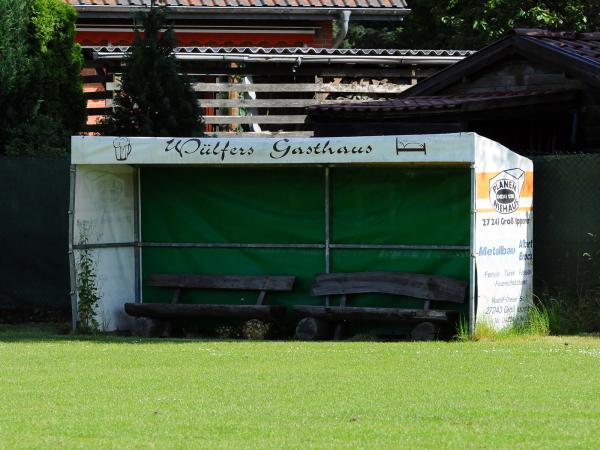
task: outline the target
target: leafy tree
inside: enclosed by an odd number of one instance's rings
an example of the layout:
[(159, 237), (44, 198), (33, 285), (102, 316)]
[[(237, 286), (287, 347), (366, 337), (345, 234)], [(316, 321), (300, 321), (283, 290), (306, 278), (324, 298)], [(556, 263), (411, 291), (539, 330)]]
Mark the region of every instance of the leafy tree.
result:
[(190, 136), (201, 135), (203, 130), (202, 118), (195, 94), (185, 76), (181, 75), (173, 53), (176, 43), (172, 27), (166, 27), (166, 8), (160, 7), (142, 13), (137, 17), (141, 24), (141, 29), (136, 29), (135, 39), (130, 51), (121, 80), (121, 90), (115, 98), (113, 112), (106, 120), (104, 133), (113, 135), (146, 136)]
[(26, 3), (18, 2), (11, 0), (0, 0), (0, 100), (5, 101), (8, 95), (11, 94), (27, 75), (30, 64), (27, 45), (29, 17)]
[(411, 12), (398, 27), (393, 27), (383, 24), (367, 27), (359, 24), (352, 27), (348, 33), (346, 45), (350, 47), (355, 46), (360, 48), (390, 46), (394, 48), (443, 48), (478, 49), (505, 35), (507, 31), (513, 28), (540, 28), (552, 30), (579, 31), (597, 31), (600, 27), (600, 2), (595, 0), (445, 0), (412, 0), (410, 4)]
[(80, 131), (86, 119), (85, 102), (80, 74), (83, 60), (79, 46), (74, 43), (76, 13), (73, 7), (60, 0), (26, 0), (22, 1), (0, 0), (0, 152), (8, 154), (63, 154), (68, 151), (70, 136)]
[(25, 90), (32, 63), (29, 53), (28, 40), (29, 12), (26, 3), (9, 0), (0, 0), (0, 154), (6, 143), (8, 133), (21, 123), (24, 118), (22, 108), (21, 97)]

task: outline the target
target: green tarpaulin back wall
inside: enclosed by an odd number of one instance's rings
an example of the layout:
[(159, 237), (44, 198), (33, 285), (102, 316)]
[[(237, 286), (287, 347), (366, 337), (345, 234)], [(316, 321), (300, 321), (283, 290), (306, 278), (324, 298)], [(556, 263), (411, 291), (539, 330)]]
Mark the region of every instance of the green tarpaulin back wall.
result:
[[(141, 239), (147, 243), (325, 244), (325, 169), (321, 167), (307, 168), (272, 167), (268, 168), (158, 168), (141, 168)], [(418, 168), (373, 166), (357, 168), (330, 168), (330, 235), (332, 244), (352, 244), (469, 245), (470, 213), (470, 173), (468, 168)], [(144, 247), (142, 254), (143, 301), (148, 302), (169, 301), (171, 292), (147, 287), (146, 281), (151, 273), (201, 273), (216, 274), (297, 275), (294, 293), (274, 294), (266, 301), (275, 304), (318, 304), (320, 300), (309, 297), (308, 291), (314, 275), (325, 271), (325, 250), (321, 248), (184, 248)], [(382, 270), (429, 273), (469, 280), (469, 253), (465, 250), (345, 249), (331, 249), (331, 272)], [(255, 303), (256, 293), (205, 291), (187, 294), (182, 301), (199, 302)], [(390, 297), (360, 297), (355, 304), (390, 305)]]

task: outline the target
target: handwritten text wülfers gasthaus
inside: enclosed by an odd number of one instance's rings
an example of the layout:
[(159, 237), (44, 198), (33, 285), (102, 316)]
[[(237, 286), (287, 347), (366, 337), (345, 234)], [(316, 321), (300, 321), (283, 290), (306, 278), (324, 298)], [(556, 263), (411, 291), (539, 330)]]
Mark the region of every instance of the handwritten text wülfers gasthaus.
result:
[[(207, 157), (216, 156), (222, 161), (230, 157), (248, 157), (254, 154), (255, 150), (251, 145), (234, 145), (229, 141), (206, 142), (199, 138), (192, 138), (188, 139), (169, 139), (165, 148), (165, 152), (175, 151), (182, 158), (187, 155), (194, 155)], [(274, 142), (269, 155), (270, 158), (276, 160), (284, 159), (290, 155), (351, 155), (368, 154), (373, 151), (372, 145), (332, 145), (330, 140), (318, 141), (309, 145), (291, 145), (289, 139), (282, 139)]]

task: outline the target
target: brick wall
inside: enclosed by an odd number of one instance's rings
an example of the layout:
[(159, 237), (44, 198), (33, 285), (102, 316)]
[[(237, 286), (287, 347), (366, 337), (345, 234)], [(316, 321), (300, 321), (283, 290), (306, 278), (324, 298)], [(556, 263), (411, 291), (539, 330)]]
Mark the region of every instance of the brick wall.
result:
[(317, 31), (315, 38), (315, 43), (314, 47), (323, 48), (331, 48), (333, 44), (333, 21), (325, 21), (320, 23), (319, 24), (319, 28)]

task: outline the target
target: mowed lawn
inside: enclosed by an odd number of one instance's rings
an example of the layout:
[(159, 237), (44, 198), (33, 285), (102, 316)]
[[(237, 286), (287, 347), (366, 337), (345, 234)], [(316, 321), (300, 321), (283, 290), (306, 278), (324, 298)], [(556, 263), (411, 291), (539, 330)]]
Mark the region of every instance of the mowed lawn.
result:
[(600, 338), (558, 337), (495, 342), (407, 343), (349, 342), (306, 343), (284, 342), (153, 340), (106, 338), (89, 340), (63, 337), (0, 334), (0, 448), (299, 448), (600, 448)]

